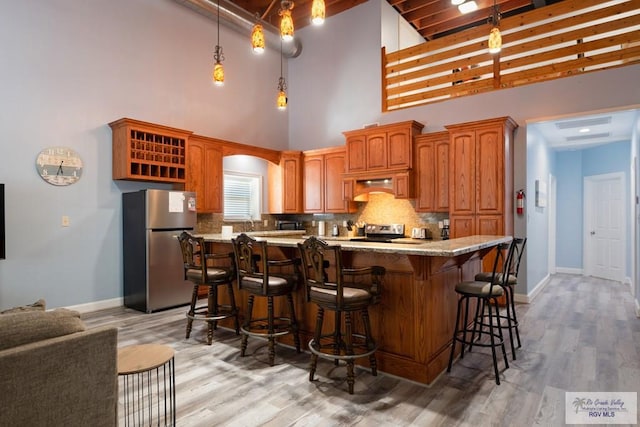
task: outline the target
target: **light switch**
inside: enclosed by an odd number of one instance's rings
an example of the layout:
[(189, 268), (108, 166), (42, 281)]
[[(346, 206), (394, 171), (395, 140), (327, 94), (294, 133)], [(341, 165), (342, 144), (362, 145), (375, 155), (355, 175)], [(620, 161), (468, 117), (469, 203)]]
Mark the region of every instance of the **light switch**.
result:
[(70, 225), (70, 221), (69, 216), (65, 216), (67, 215), (63, 216), (62, 215), (62, 219), (61, 223), (62, 227), (69, 227)]
[(265, 219), (263, 223), (264, 226), (267, 227), (268, 227), (269, 223), (269, 220), (267, 219)]

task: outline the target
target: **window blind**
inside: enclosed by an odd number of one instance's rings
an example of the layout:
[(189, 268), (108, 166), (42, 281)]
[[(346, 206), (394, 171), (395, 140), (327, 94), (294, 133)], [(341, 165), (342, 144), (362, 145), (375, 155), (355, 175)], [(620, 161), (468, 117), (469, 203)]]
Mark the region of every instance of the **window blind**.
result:
[(226, 173), (224, 175), (224, 218), (240, 220), (253, 219), (259, 218), (260, 194), (260, 178), (257, 176), (241, 175)]

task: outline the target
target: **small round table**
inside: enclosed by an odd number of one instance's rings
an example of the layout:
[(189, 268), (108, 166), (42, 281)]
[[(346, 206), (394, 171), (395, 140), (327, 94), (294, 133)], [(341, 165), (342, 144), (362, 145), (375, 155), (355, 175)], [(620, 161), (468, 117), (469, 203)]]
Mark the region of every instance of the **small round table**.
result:
[(145, 344), (123, 347), (118, 350), (118, 374), (122, 379), (121, 393), (124, 397), (124, 414), (120, 418), (124, 420), (125, 426), (134, 425), (168, 425), (175, 426), (176, 416), (175, 381), (174, 351), (171, 347), (155, 344)]

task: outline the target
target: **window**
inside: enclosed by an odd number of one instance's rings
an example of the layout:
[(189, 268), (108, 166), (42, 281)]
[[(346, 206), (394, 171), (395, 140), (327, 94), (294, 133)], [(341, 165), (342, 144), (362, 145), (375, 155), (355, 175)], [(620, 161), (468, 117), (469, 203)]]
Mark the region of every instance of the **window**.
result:
[(235, 172), (224, 172), (224, 220), (260, 220), (260, 212), (262, 188), (262, 177), (259, 175), (243, 174)]

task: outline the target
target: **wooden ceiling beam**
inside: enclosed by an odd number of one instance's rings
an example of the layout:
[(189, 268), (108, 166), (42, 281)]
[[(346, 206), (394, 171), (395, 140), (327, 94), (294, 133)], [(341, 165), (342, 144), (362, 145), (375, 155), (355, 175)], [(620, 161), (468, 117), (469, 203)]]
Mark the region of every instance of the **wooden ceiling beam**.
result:
[[(476, 0), (479, 6), (479, 10), (467, 14), (453, 13), (449, 11), (431, 15), (414, 22), (416, 29), (426, 38), (431, 38), (435, 35), (454, 30), (461, 27), (466, 27), (474, 24), (479, 25), (488, 21), (488, 19), (492, 12), (492, 8), (493, 4), (492, 0)], [(498, 2), (501, 13), (504, 13), (523, 8), (531, 5), (531, 0), (503, 0), (502, 2)]]
[(393, 4), (390, 0), (390, 4), (396, 8), (404, 17), (407, 13), (412, 12), (418, 9), (422, 9), (429, 8), (432, 10), (438, 10), (444, 8), (442, 7), (451, 6), (450, 0), (407, 0), (395, 1)]

